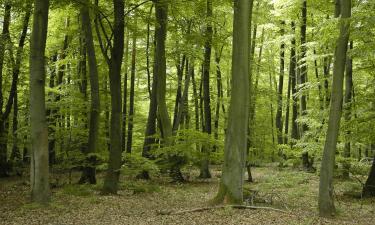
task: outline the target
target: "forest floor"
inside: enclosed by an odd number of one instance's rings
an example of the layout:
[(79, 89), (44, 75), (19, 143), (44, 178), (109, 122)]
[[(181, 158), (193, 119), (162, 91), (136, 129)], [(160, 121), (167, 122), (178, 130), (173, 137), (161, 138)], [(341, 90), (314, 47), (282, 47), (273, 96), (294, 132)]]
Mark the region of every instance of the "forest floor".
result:
[(134, 225), (149, 224), (155, 225), (162, 224), (203, 224), (300, 224), (375, 224), (375, 199), (363, 199), (353, 196), (353, 193), (360, 193), (361, 183), (355, 180), (336, 180), (335, 185), (335, 196), (338, 215), (333, 219), (320, 219), (317, 214), (318, 175), (287, 168), (281, 169), (274, 167), (261, 167), (253, 169), (254, 184), (247, 184), (245, 193), (250, 203), (257, 206), (265, 206), (281, 209), (287, 212), (281, 212), (265, 209), (244, 209), (219, 208), (197, 212), (188, 212), (176, 215), (160, 215), (159, 211), (172, 212), (207, 207), (209, 202), (217, 193), (220, 171), (213, 170), (214, 178), (207, 180), (193, 179), (195, 173), (190, 174), (190, 181), (182, 184), (171, 184), (165, 179), (160, 178), (150, 182), (123, 180), (118, 196), (103, 196), (99, 194), (100, 184), (94, 186), (64, 185), (53, 189), (53, 199), (49, 207), (42, 207), (29, 202), (29, 186), (26, 178), (12, 178), (0, 180), (0, 224), (12, 225), (47, 224), (65, 225), (72, 224), (82, 225), (107, 224), (113, 225), (120, 224)]

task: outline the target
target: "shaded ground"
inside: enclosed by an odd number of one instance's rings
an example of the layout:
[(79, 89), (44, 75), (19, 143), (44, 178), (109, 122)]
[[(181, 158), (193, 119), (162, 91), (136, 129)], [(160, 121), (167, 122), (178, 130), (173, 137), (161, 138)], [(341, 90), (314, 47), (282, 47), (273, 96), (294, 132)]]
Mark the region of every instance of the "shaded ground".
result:
[[(267, 167), (265, 168), (255, 168), (252, 173), (257, 183), (246, 186), (246, 193), (249, 204), (268, 206), (282, 209), (290, 213), (283, 213), (266, 210), (217, 209), (200, 212), (187, 213), (178, 215), (158, 215), (156, 211), (174, 211), (204, 207), (207, 206), (207, 202), (212, 199), (217, 191), (219, 171), (215, 171), (215, 178), (205, 181), (193, 180), (186, 184), (176, 185), (171, 184), (161, 179), (152, 183), (148, 183), (137, 181), (125, 181), (118, 196), (101, 196), (98, 191), (101, 185), (93, 186), (68, 185), (53, 189), (53, 201), (48, 209), (31, 204), (28, 199), (29, 189), (27, 182), (19, 178), (0, 180), (0, 224), (10, 225), (15, 224), (58, 224), (66, 225), (71, 224), (80, 225), (109, 224), (113, 225), (120, 224), (138, 225), (145, 224), (205, 224), (325, 224), (375, 224), (375, 199), (363, 199), (351, 197), (346, 193), (352, 193), (360, 190), (360, 183), (354, 180), (350, 181), (337, 181), (335, 185), (336, 205), (339, 214), (334, 220), (322, 220), (317, 217), (317, 201), (318, 179), (317, 175), (288, 169), (280, 170), (276, 168)], [(195, 177), (194, 173), (190, 177)]]

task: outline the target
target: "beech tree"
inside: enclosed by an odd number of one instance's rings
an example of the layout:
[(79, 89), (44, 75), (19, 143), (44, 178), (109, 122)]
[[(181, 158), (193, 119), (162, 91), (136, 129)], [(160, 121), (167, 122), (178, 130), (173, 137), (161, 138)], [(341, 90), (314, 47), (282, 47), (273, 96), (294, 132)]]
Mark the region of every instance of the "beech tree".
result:
[(249, 71), (249, 52), (247, 47), (249, 43), (249, 31), (250, 1), (244, 0), (239, 0), (234, 2), (233, 39), (232, 66), (232, 90), (230, 104), (229, 108), (228, 125), (225, 141), (224, 160), (222, 176), (218, 193), (214, 201), (218, 203), (224, 202), (227, 203), (235, 203), (242, 204), (243, 200), (243, 180), (245, 163), (247, 138), (246, 137), (247, 131), (248, 115), (249, 81), (248, 77)]
[(336, 43), (335, 57), (333, 69), (333, 76), (332, 89), (328, 127), (324, 148), (321, 166), (319, 192), (319, 212), (322, 217), (331, 217), (335, 212), (334, 199), (333, 175), (335, 164), (335, 156), (337, 141), (339, 134), (339, 130), (342, 111), (343, 97), (343, 85), (345, 66), (348, 46), (350, 25), (351, 9), (351, 0), (342, 0), (341, 4), (340, 33)]
[(119, 181), (121, 164), (122, 164), (121, 156), (122, 152), (122, 145), (121, 143), (122, 139), (121, 135), (122, 113), (122, 103), (121, 80), (121, 67), (124, 51), (124, 28), (125, 20), (124, 9), (125, 5), (123, 0), (113, 0), (114, 14), (113, 37), (113, 45), (111, 45), (111, 55), (108, 61), (110, 82), (111, 104), (110, 140), (110, 149), (108, 169), (103, 188), (103, 193), (117, 193)]
[[(87, 181), (92, 184), (96, 184), (96, 170), (94, 165), (95, 161), (95, 156), (89, 154), (95, 154), (98, 149), (98, 144), (100, 112), (99, 80), (96, 55), (91, 25), (90, 15), (88, 6), (89, 1), (82, 5), (80, 10), (81, 18), (82, 28), (84, 35), (84, 43), (87, 54), (89, 68), (91, 91), (91, 103), (90, 112), (89, 135), (88, 139), (87, 148), (83, 148), (87, 158), (87, 165), (83, 171), (80, 183), (84, 183)], [(86, 60), (84, 63), (86, 64)]]
[(30, 43), (30, 111), (31, 133), (31, 141), (32, 145), (31, 154), (31, 197), (34, 202), (41, 203), (46, 203), (50, 201), (49, 171), (48, 142), (48, 132), (46, 120), (45, 93), (45, 81), (46, 77), (45, 64), (45, 52), (47, 35), (49, 4), (49, 0), (34, 0), (34, 10), (32, 31)]

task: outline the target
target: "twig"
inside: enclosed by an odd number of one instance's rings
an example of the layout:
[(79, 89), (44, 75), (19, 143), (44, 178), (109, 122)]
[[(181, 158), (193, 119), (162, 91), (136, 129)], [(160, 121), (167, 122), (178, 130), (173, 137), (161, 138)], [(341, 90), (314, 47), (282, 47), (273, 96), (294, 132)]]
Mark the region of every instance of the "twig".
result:
[(161, 211), (163, 210), (157, 211), (158, 216), (159, 215), (176, 215), (194, 212), (199, 212), (216, 209), (222, 209), (226, 208), (239, 209), (264, 210), (268, 210), (280, 212), (289, 214), (289, 212), (280, 209), (269, 207), (265, 207), (238, 205), (224, 205), (220, 206), (206, 207), (191, 209), (179, 211)]

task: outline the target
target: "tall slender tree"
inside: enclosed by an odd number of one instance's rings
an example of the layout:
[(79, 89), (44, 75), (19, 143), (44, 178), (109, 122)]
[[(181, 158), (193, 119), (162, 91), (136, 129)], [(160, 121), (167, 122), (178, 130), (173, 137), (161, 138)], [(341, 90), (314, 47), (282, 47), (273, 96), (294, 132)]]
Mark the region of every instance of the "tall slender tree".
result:
[[(301, 31), (301, 40), (300, 53), (301, 51), (300, 58), (300, 77), (301, 85), (303, 85), (307, 82), (308, 74), (306, 56), (307, 58), (307, 49), (306, 45), (307, 35), (307, 0), (303, 0), (302, 4)], [(302, 91), (301, 100), (301, 116), (306, 116), (307, 114), (307, 96), (304, 90)], [(309, 154), (306, 150), (302, 154), (302, 163), (304, 168), (307, 169), (311, 169), (312, 165), (310, 162), (309, 158)], [(303, 123), (301, 127), (301, 132), (303, 136), (308, 129), (308, 127), (306, 123)]]
[(109, 74), (110, 82), (111, 104), (110, 140), (110, 150), (107, 174), (105, 178), (104, 184), (102, 192), (105, 194), (109, 193), (113, 194), (117, 193), (119, 181), (122, 158), (121, 156), (122, 152), (121, 135), (122, 113), (121, 71), (121, 68), (124, 51), (124, 40), (125, 14), (124, 16), (125, 5), (123, 0), (113, 0), (114, 15), (113, 32), (113, 43), (111, 47), (111, 57), (109, 61)]
[(96, 174), (95, 165), (93, 165), (96, 160), (94, 154), (97, 152), (98, 148), (99, 124), (100, 120), (100, 107), (99, 84), (99, 76), (95, 49), (91, 25), (91, 21), (90, 16), (89, 9), (87, 5), (90, 1), (86, 0), (86, 4), (82, 4), (80, 11), (81, 17), (82, 29), (84, 32), (84, 43), (86, 47), (88, 63), (89, 67), (89, 72), (91, 91), (91, 103), (90, 110), (89, 131), (89, 135), (88, 139), (87, 148), (84, 149), (84, 153), (86, 154), (86, 160), (87, 166), (83, 170), (82, 177), (81, 175), (80, 183), (88, 182), (92, 184), (96, 184)]
[(48, 132), (46, 120), (45, 91), (45, 80), (46, 76), (45, 65), (45, 52), (48, 24), (49, 0), (34, 0), (34, 7), (33, 24), (30, 45), (30, 112), (31, 134), (31, 141), (32, 145), (30, 174), (31, 184), (31, 197), (34, 202), (41, 203), (46, 203), (50, 201), (49, 172), (49, 168), (48, 164), (49, 159), (48, 152)]
[(126, 151), (127, 153), (131, 153), (132, 149), (133, 136), (134, 118), (134, 107), (135, 87), (136, 66), (136, 57), (137, 45), (136, 47), (137, 39), (136, 32), (133, 33), (132, 44), (132, 48), (131, 69), (130, 90), (129, 106), (128, 125), (128, 131), (127, 140)]
[[(212, 21), (213, 11), (212, 0), (207, 0), (206, 15), (206, 19), (205, 44), (204, 48), (205, 48), (204, 54), (203, 71), (203, 75), (202, 79), (203, 87), (204, 111), (204, 127), (203, 131), (208, 134), (211, 134), (212, 130), (211, 114), (210, 91), (210, 68), (211, 62), (212, 42), (213, 32)], [(207, 146), (203, 146), (202, 148), (203, 156), (204, 154), (201, 164), (200, 173), (199, 178), (210, 178), (211, 174), (209, 168), (209, 154), (211, 150)]]
[[(351, 114), (352, 108), (352, 104), (353, 82), (353, 60), (352, 56), (348, 55), (347, 58), (346, 64), (345, 79), (345, 84), (344, 105), (344, 118), (346, 122), (350, 121), (352, 116)], [(346, 133), (346, 139), (343, 153), (343, 157), (348, 158), (350, 158), (351, 154), (351, 145), (350, 136), (352, 132), (351, 131), (349, 127)], [(345, 162), (343, 166), (343, 177), (345, 178), (349, 178), (349, 174), (350, 164), (351, 163)], [(352, 50), (353, 48), (353, 41), (350, 41), (349, 45), (349, 49)]]
[(8, 168), (7, 155), (7, 149), (6, 140), (7, 136), (6, 133), (5, 121), (3, 118), (4, 95), (3, 92), (3, 72), (5, 55), (5, 51), (8, 40), (9, 34), (9, 29), (11, 18), (11, 5), (9, 0), (4, 3), (4, 14), (2, 30), (0, 44), (0, 178), (8, 175), (7, 166)]
[(214, 201), (217, 203), (223, 202), (228, 203), (242, 204), (243, 200), (243, 179), (246, 153), (248, 116), (249, 88), (249, 52), (248, 48), (249, 44), (250, 1), (246, 0), (238, 0), (234, 2), (233, 42), (232, 65), (232, 90), (229, 111), (228, 126), (225, 139), (224, 163), (221, 178), (219, 191)]
[[(283, 142), (283, 138), (282, 133), (283, 135), (282, 127), (283, 129), (282, 117), (282, 113), (283, 105), (282, 100), (284, 79), (285, 59), (285, 44), (283, 40), (280, 46), (280, 65), (279, 82), (278, 87), (277, 104), (276, 123), (278, 144), (282, 144)], [(285, 23), (283, 20), (281, 23), (282, 28), (281, 29), (281, 37), (283, 38), (285, 31), (284, 29)]]
[(319, 190), (319, 212), (321, 217), (332, 217), (335, 213), (335, 209), (333, 195), (334, 191), (333, 182), (333, 175), (335, 163), (335, 155), (342, 111), (343, 97), (343, 85), (345, 66), (347, 58), (347, 53), (350, 27), (351, 7), (351, 0), (341, 0), (340, 34), (336, 42), (336, 48), (334, 56), (335, 57), (333, 71), (334, 69), (333, 76), (332, 89), (328, 127), (324, 148), (321, 166)]
[(299, 135), (297, 119), (298, 115), (298, 99), (296, 95), (297, 91), (297, 77), (296, 68), (297, 70), (296, 48), (295, 29), (295, 24), (293, 21), (291, 24), (293, 35), (291, 42), (290, 60), (289, 73), (291, 79), (292, 99), (293, 97), (292, 106), (292, 124), (291, 137), (294, 141), (295, 140), (299, 139)]

